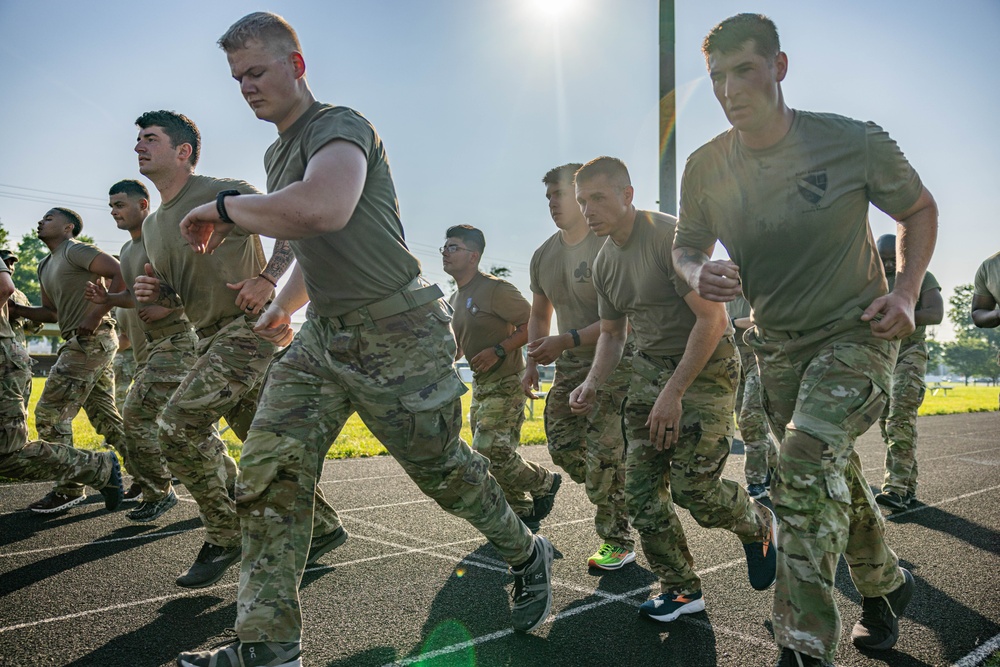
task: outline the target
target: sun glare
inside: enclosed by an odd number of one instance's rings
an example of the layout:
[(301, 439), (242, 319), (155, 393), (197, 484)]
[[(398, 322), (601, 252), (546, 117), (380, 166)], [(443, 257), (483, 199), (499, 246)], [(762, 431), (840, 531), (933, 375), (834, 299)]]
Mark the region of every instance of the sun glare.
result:
[(536, 13), (553, 19), (561, 17), (567, 14), (569, 10), (575, 2), (574, 0), (527, 0), (530, 7)]

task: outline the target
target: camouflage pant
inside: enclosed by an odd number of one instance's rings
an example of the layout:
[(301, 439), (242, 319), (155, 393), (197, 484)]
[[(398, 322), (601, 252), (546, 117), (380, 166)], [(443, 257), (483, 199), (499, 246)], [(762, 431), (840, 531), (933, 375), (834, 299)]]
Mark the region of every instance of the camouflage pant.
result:
[(639, 352), (633, 359), (633, 374), (625, 410), (627, 445), (625, 495), (632, 524), (639, 534), (644, 555), (660, 582), (662, 593), (689, 594), (701, 591), (700, 579), (693, 569), (694, 561), (673, 503), (690, 511), (693, 518), (704, 528), (723, 528), (734, 532), (744, 544), (758, 540), (764, 525), (755, 504), (742, 486), (721, 476), (730, 452), (733, 433), (732, 416), (740, 364), (731, 338), (708, 363), (684, 394), (679, 441), (671, 447), (659, 450), (653, 446), (646, 421), (658, 395), (671, 376), (676, 365), (673, 359), (650, 357)]
[[(148, 502), (157, 502), (171, 491), (171, 474), (168, 469), (167, 458), (176, 459), (161, 450), (158, 432), (157, 418), (180, 383), (197, 360), (197, 338), (192, 329), (151, 341), (148, 346), (147, 362), (137, 373), (125, 400), (123, 416), (129, 426), (125, 436), (131, 464), (130, 473), (142, 489), (143, 499)], [(235, 478), (235, 461), (230, 474)], [(182, 469), (185, 462), (180, 461)]]
[(112, 366), (115, 382), (115, 399), (116, 407), (121, 414), (124, 408), (124, 402), (137, 371), (137, 364), (132, 347), (125, 350), (120, 350), (113, 358)]
[(228, 548), (240, 543), (240, 527), (234, 504), (227, 490), (236, 467), (216, 429), (217, 420), (233, 411), (244, 413), (248, 408), (241, 406), (241, 402), (255, 396), (254, 390), (270, 363), (276, 347), (255, 335), (245, 317), (240, 317), (211, 336), (200, 340), (196, 352), (197, 358), (168, 401), (157, 419), (159, 444), (171, 471), (185, 486), (197, 502), (206, 533), (206, 542)]
[(456, 347), (443, 300), (374, 322), (372, 330), (360, 326), (340, 329), (327, 318), (308, 319), (288, 350), (271, 368), (243, 455), (237, 494), (243, 532), (243, 555), (237, 604), (236, 630), (242, 641), (300, 642), (301, 618), (298, 590), (310, 541), (314, 494), (325, 454), (352, 413), (356, 412), (421, 490), (448, 512), (465, 519), (484, 534), (510, 564), (521, 564), (531, 555), (532, 535), (509, 507), (498, 484), (488, 472), (489, 462), (460, 439), (462, 394), (467, 390), (452, 367)]
[(769, 470), (773, 470), (777, 465), (777, 448), (768, 430), (761, 398), (761, 388), (759, 372), (753, 351), (745, 345), (738, 344), (741, 364), (741, 379), (737, 393), (736, 405), (739, 409), (738, 418), (738, 425), (744, 444), (745, 460), (744, 471), (747, 484), (764, 484)]
[[(50, 371), (35, 412), (36, 428), (40, 440), (68, 445), (73, 445), (72, 421), (82, 407), (97, 432), (120, 453), (128, 467), (127, 453), (124, 446), (124, 426), (114, 400), (115, 385), (111, 362), (117, 348), (117, 338), (113, 327), (102, 326), (90, 336), (74, 336), (59, 348), (56, 361)], [(83, 485), (67, 482), (56, 485), (56, 491), (67, 496), (81, 496), (84, 492)]]
[(490, 460), (490, 471), (503, 490), (508, 503), (518, 516), (523, 518), (532, 514), (533, 508), (532, 496), (545, 495), (550, 489), (554, 478), (552, 472), (536, 463), (523, 459), (518, 450), (526, 400), (518, 375), (511, 375), (498, 380), (483, 382), (473, 381), (473, 394), (470, 409), (469, 422), (473, 435), (472, 448)]
[(926, 387), (924, 377), (927, 368), (928, 356), (926, 344), (923, 340), (902, 344), (893, 373), (891, 395), (879, 421), (883, 439), (887, 446), (885, 464), (885, 474), (882, 490), (903, 495), (916, 492), (918, 471), (916, 455), (917, 437), (917, 412), (924, 398)]
[(624, 495), (625, 473), (624, 457), (625, 447), (622, 430), (621, 407), (626, 395), (631, 371), (631, 356), (624, 358), (597, 393), (596, 408), (587, 416), (574, 415), (569, 408), (569, 395), (585, 379), (591, 364), (589, 360), (580, 360), (568, 350), (557, 360), (555, 378), (546, 398), (544, 417), (548, 448), (554, 463), (563, 468), (575, 482), (584, 484), (589, 499), (596, 506), (595, 527), (598, 535), (604, 542), (634, 550)]
[(774, 633), (777, 644), (832, 662), (841, 632), (841, 624), (833, 593), (836, 569), (841, 553), (846, 558), (854, 584), (864, 597), (879, 597), (904, 583), (897, 558), (884, 541), (884, 522), (864, 477), (854, 443), (878, 418), (885, 403), (897, 345), (871, 337), (869, 325), (860, 323), (861, 308), (843, 319), (804, 335), (761, 331), (747, 337), (757, 356), (764, 390), (764, 405), (772, 428), (780, 440), (778, 467), (772, 485), (772, 497), (780, 525), (778, 544), (778, 569), (773, 612)]
[(105, 485), (111, 473), (111, 465), (107, 457), (98, 452), (90, 452), (76, 449), (70, 446), (39, 441), (27, 442), (27, 416), (24, 405), (25, 394), (31, 391), (31, 360), (26, 350), (12, 338), (0, 338), (0, 476), (29, 481), (67, 480), (82, 484), (89, 484), (99, 488)]

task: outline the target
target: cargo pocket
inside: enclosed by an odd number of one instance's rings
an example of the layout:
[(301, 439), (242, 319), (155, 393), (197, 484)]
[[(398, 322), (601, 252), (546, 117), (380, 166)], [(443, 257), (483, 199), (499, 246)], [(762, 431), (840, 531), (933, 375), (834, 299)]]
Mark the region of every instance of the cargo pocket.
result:
[(404, 459), (416, 463), (426, 462), (442, 456), (445, 446), (458, 437), (461, 426), (461, 406), (457, 401), (468, 389), (452, 369), (445, 375), (420, 390), (399, 396), (400, 403), (409, 415), (409, 437), (400, 454)]

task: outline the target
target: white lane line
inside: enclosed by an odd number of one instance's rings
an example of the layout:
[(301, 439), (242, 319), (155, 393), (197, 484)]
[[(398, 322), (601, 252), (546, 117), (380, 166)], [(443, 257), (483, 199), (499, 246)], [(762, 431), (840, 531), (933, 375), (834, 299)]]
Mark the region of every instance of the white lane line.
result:
[(322, 484), (335, 484), (351, 482), (365, 482), (374, 480), (378, 480), (400, 478), (405, 478), (409, 479), (409, 476), (404, 473), (400, 473), (398, 474), (384, 475), (380, 476), (360, 477), (329, 480), (325, 480), (319, 483)]
[[(67, 620), (148, 604), (188, 597), (198, 597), (209, 591), (237, 587), (237, 582), (233, 582), (174, 594), (139, 600), (81, 611), (70, 614), (21, 623), (0, 628), (0, 634), (20, 629)], [(393, 553), (376, 555), (328, 565), (308, 567), (305, 572), (314, 572), (381, 560), (399, 556), (404, 556), (424, 550), (407, 548)], [(350, 537), (364, 539), (356, 535)]]
[(1000, 466), (1000, 460), (990, 460), (978, 459), (966, 457), (961, 457), (956, 460), (964, 462), (980, 465), (989, 466)]
[(128, 541), (155, 538), (170, 535), (181, 534), (189, 532), (196, 529), (181, 530), (146, 533), (139, 535), (126, 537), (94, 540), (90, 542), (56, 546), (9, 553), (0, 553), (0, 558), (4, 558), (70, 549)]
[(933, 503), (925, 504), (918, 507), (889, 515), (890, 517), (894, 518), (907, 515), (949, 503), (966, 499), (984, 493), (1000, 489), (1000, 485), (993, 486), (974, 491)]
[(979, 665), (995, 651), (1000, 650), (1000, 633), (989, 640), (982, 644), (975, 650), (970, 653), (960, 660), (954, 663), (954, 667), (975, 667)]
[[(201, 526), (191, 529), (161, 533), (152, 533), (127, 537), (107, 539), (99, 539), (84, 543), (68, 544), (36, 549), (5, 553), (0, 553), (0, 558), (5, 558), (29, 554), (70, 549), (75, 549), (83, 547), (100, 545), (105, 543), (147, 539), (152, 536), (179, 534), (200, 530)], [(409, 501), (394, 504), (352, 508), (337, 510), (341, 514), (409, 505), (419, 503), (434, 502), (428, 499), (427, 500)], [(178, 499), (185, 502), (194, 503), (196, 502), (188, 496), (179, 496)]]

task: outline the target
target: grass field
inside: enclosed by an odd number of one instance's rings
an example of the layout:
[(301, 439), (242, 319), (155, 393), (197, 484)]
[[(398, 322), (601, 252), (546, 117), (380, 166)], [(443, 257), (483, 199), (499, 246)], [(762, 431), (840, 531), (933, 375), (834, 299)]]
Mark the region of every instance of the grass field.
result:
[[(997, 410), (999, 388), (995, 387), (948, 385), (952, 387), (945, 396), (941, 391), (935, 397), (928, 393), (919, 411), (919, 415), (934, 415)], [(340, 436), (331, 448), (328, 457), (336, 459), (386, 454), (385, 450), (375, 439), (355, 414), (347, 423)], [(544, 444), (545, 438), (542, 415), (544, 407), (544, 400), (534, 401), (534, 417), (526, 416), (521, 435), (521, 444)], [(84, 448), (101, 447), (102, 440), (91, 426), (82, 411), (73, 422), (75, 445)], [(36, 437), (34, 426), (34, 408), (45, 382), (44, 378), (34, 378), (29, 414), (30, 437)], [(230, 431), (223, 435), (232, 455), (238, 460), (242, 443)], [(471, 398), (471, 390), (463, 396), (463, 410), (467, 417)], [(461, 435), (467, 442), (471, 442), (471, 433), (466, 422)], [(543, 385), (543, 392), (549, 388)]]

